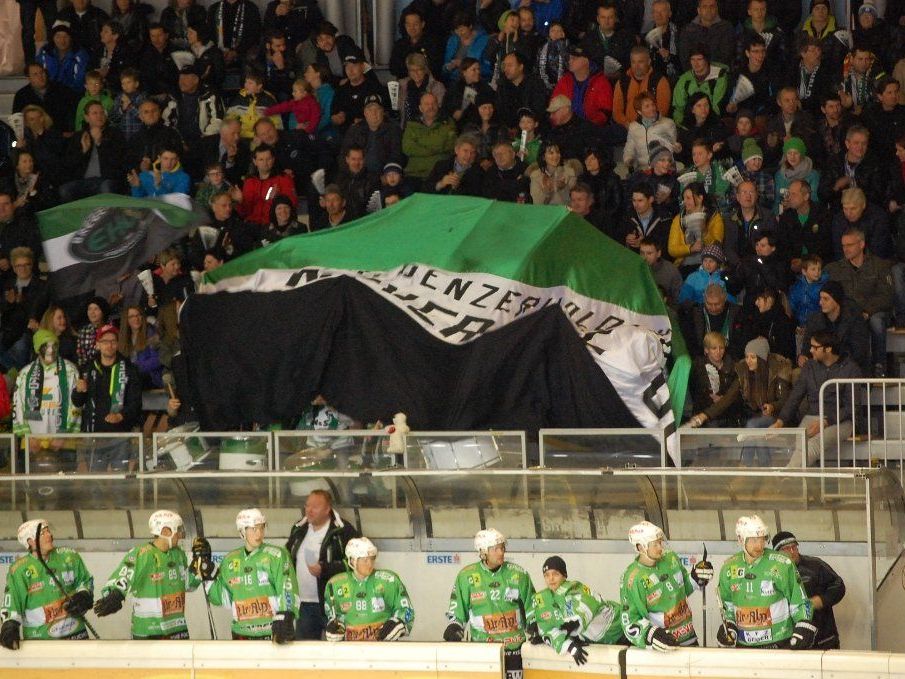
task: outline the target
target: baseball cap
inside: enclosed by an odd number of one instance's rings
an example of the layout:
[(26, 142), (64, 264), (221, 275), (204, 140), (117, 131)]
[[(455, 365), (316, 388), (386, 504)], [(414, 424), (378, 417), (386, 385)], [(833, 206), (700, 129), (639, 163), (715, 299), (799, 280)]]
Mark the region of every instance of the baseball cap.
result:
[(105, 324), (98, 329), (95, 334), (95, 341), (98, 342), (104, 335), (109, 334), (113, 334), (118, 336), (119, 330), (115, 325), (111, 324)]
[(547, 113), (552, 113), (558, 110), (567, 106), (571, 107), (571, 100), (567, 96), (563, 95), (558, 95), (552, 98), (547, 108)]

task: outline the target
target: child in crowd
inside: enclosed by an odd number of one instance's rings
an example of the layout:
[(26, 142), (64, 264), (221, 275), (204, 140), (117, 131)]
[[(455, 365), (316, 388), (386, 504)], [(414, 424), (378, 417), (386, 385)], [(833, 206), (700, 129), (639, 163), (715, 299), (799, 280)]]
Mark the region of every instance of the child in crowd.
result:
[[(537, 116), (534, 112), (527, 108), (523, 108), (518, 111), (518, 124), (520, 132), (518, 136), (512, 144), (516, 151), (518, 158), (528, 165), (536, 163), (542, 140), (537, 134), (539, 123)], [(524, 137), (524, 148), (522, 148), (522, 140)]]
[(84, 122), (84, 110), (88, 103), (92, 101), (99, 101), (109, 116), (113, 107), (114, 102), (108, 91), (104, 88), (104, 78), (100, 71), (96, 70), (92, 70), (87, 73), (85, 79), (85, 94), (80, 100), (77, 106), (75, 117), (75, 129), (80, 130)]
[(792, 285), (789, 296), (789, 301), (793, 315), (799, 328), (803, 328), (806, 324), (808, 316), (812, 313), (820, 310), (819, 301), (820, 290), (828, 279), (828, 275), (822, 271), (822, 258), (816, 254), (809, 254), (802, 258), (802, 271), (798, 278)]
[[(720, 244), (714, 243), (703, 248), (701, 252), (701, 267), (690, 274), (684, 282), (680, 291), (678, 300), (678, 304), (703, 304), (704, 292), (710, 284), (716, 284), (726, 289), (726, 282), (724, 278), (722, 268), (727, 260)], [(729, 301), (734, 303), (735, 299), (732, 295), (728, 295)]]
[(748, 108), (742, 108), (737, 111), (735, 122), (735, 132), (726, 139), (726, 146), (731, 156), (736, 159), (741, 157), (743, 144), (750, 138), (756, 142), (757, 136), (757, 130), (755, 126), (755, 119), (753, 114)]
[(775, 183), (772, 175), (763, 169), (764, 153), (755, 138), (746, 138), (742, 145), (740, 170), (743, 178), (754, 182), (758, 190), (758, 204), (765, 209), (772, 211), (775, 193)]
[(337, 133), (331, 122), (332, 108), (335, 92), (330, 80), (330, 68), (322, 64), (310, 64), (304, 72), (304, 79), (310, 85), (319, 105), (320, 115), (318, 124), (312, 133), (321, 139), (333, 139), (337, 138)]
[[(272, 94), (264, 90), (264, 79), (261, 74), (250, 69), (246, 74), (243, 88), (232, 99), (226, 113), (228, 115), (234, 115), (240, 119), (241, 123), (240, 137), (251, 140), (254, 136), (254, 125), (262, 116), (265, 109), (276, 104), (276, 100)], [(274, 115), (270, 117), (277, 129), (282, 129), (282, 121), (279, 116)]]
[(195, 201), (200, 205), (209, 205), (212, 197), (217, 194), (224, 193), (228, 193), (232, 186), (225, 176), (223, 167), (220, 162), (209, 163), (205, 168), (205, 174), (204, 178), (198, 187), (195, 197)]
[(145, 99), (145, 94), (140, 91), (140, 79), (139, 72), (133, 68), (124, 68), (120, 75), (121, 92), (116, 96), (110, 116), (111, 123), (119, 129), (128, 140), (141, 129), (142, 123), (139, 117), (139, 107)]
[(292, 88), (292, 99), (270, 106), (265, 110), (264, 115), (271, 116), (277, 114), (287, 114), (287, 129), (294, 130), (301, 130), (312, 136), (317, 130), (321, 115), (321, 111), (312, 86), (306, 79), (301, 78), (294, 81)]

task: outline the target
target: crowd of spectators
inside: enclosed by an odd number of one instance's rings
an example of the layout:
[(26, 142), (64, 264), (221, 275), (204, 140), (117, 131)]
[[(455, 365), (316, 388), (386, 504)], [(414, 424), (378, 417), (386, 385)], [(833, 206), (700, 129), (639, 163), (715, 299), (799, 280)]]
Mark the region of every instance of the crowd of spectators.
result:
[[(324, 19), (315, 0), (271, 0), (262, 13), (252, 0), (219, 0), (206, 9), (192, 0), (176, 0), (160, 14), (134, 0), (114, 0), (112, 16), (84, 0), (48, 14), (48, 43), (34, 50), (33, 17), (38, 0), (21, 0), (28, 83), (15, 95), (14, 112), (21, 113), (19, 138), (0, 197), (0, 272), (5, 273), (0, 365), (19, 369), (30, 357), (31, 335), (54, 300), (62, 306), (61, 336), (76, 330), (78, 360), (94, 352), (90, 332), (113, 320), (130, 329), (118, 346), (140, 365), (142, 379), (159, 386), (166, 360), (151, 360), (148, 351), (175, 341), (149, 329), (146, 320), (191, 290), (190, 270), (203, 270), (291, 234), (336, 226), (403, 200), (413, 192), (480, 196), (509, 202), (567, 206), (606, 235), (645, 258), (694, 356), (692, 425), (772, 423), (783, 406), (773, 378), (806, 366), (814, 337), (831, 332), (836, 349), (863, 374), (886, 375), (886, 330), (905, 323), (905, 18), (905, 1), (853, 0), (849, 30), (842, 30), (827, 0), (812, 0), (807, 14), (789, 0), (414, 0), (402, 11), (386, 77), (379, 78), (363, 48)], [(100, 191), (151, 197), (174, 192), (189, 194), (209, 210), (214, 237), (186, 239), (152, 263), (154, 294), (148, 295), (131, 275), (78, 306), (12, 260), (15, 252), (42, 256), (34, 212)]]

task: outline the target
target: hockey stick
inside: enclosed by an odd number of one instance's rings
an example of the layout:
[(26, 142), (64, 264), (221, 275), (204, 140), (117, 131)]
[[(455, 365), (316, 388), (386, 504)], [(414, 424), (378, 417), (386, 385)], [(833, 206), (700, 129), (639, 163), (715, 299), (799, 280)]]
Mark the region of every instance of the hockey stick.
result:
[[(702, 645), (705, 649), (707, 646), (707, 616), (708, 612), (707, 597), (707, 584), (706, 582), (702, 589), (702, 602), (703, 616), (702, 639)], [(703, 549), (702, 561), (707, 561), (707, 551), (706, 544), (702, 543)]]
[[(40, 537), (44, 524), (38, 523), (34, 540), (35, 544), (35, 552), (36, 556), (43, 567), (50, 576), (63, 595), (64, 599), (66, 603), (70, 602), (71, 598), (54, 572), (46, 562), (41, 552), (40, 543)], [(87, 629), (95, 639), (101, 639), (96, 631), (84, 615), (78, 617), (85, 625)]]
[[(212, 640), (217, 640), (213, 615), (210, 601), (208, 596), (208, 592), (204, 582), (202, 579), (201, 586), (206, 605), (209, 628)], [(195, 508), (191, 500), (191, 496), (188, 491), (183, 479), (177, 476), (176, 480), (182, 488), (188, 501), (192, 508), (193, 517)], [(204, 536), (198, 535), (195, 537), (202, 537)]]

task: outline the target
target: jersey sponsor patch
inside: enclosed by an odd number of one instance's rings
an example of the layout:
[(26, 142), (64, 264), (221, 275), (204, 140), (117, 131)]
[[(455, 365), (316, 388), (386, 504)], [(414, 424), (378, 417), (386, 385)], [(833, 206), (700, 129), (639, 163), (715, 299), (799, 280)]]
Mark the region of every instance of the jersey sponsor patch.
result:
[(162, 615), (165, 617), (173, 615), (180, 615), (184, 612), (185, 606), (185, 592), (176, 592), (178, 593), (168, 594), (161, 596), (161, 605)]
[(773, 641), (772, 640), (772, 630), (768, 627), (767, 629), (757, 630), (740, 630), (740, 635), (744, 644), (761, 644)]
[(736, 608), (735, 615), (736, 624), (741, 629), (746, 629), (751, 630), (772, 626), (772, 616), (769, 607), (742, 607), (740, 606)]
[(50, 637), (55, 638), (64, 638), (68, 637), (74, 633), (78, 626), (78, 622), (76, 619), (69, 617), (65, 617), (52, 623), (48, 628), (47, 632)]
[(267, 572), (261, 571), (257, 571), (257, 577), (259, 586), (267, 586), (269, 583), (269, 577)]
[(648, 588), (658, 587), (660, 581), (659, 576), (655, 573), (649, 576), (645, 579)]
[(762, 596), (771, 596), (775, 594), (774, 584), (772, 580), (765, 580), (760, 583), (760, 591)]
[(382, 621), (368, 624), (348, 626), (347, 624), (345, 637), (347, 641), (376, 641), (378, 634), (383, 625)]
[(728, 574), (730, 578), (735, 579), (744, 579), (745, 577), (746, 570), (744, 567), (732, 566), (728, 569)]
[(649, 593), (646, 598), (648, 605), (654, 605), (661, 598), (662, 592), (658, 589)]
[(381, 597), (371, 597), (371, 608), (373, 612), (383, 612), (386, 607), (384, 599)]
[(472, 591), (470, 594), (470, 602), (476, 602), (483, 601), (486, 597), (486, 593), (483, 591)]
[(504, 599), (507, 601), (517, 601), (519, 598), (519, 591), (514, 588), (505, 588)]
[(235, 604), (236, 619), (240, 621), (262, 618), (271, 618), (273, 614), (272, 608), (268, 597), (264, 596), (260, 596), (237, 600)]
[(63, 608), (64, 600), (62, 598), (44, 605), (43, 608), (46, 623), (50, 623), (67, 617)]
[(672, 629), (682, 624), (691, 618), (691, 612), (687, 604), (687, 600), (683, 599), (672, 608), (664, 613), (664, 626), (668, 629)]
[(488, 614), (482, 616), (483, 623), (485, 632), (492, 634), (502, 634), (514, 632), (519, 629), (517, 612), (513, 610), (508, 612)]
[(163, 573), (157, 572), (149, 574), (149, 580), (152, 582), (158, 582), (162, 581), (164, 577)]
[(345, 613), (349, 611), (350, 610), (352, 605), (351, 602), (345, 601), (347, 602), (342, 602), (340, 606), (341, 610)]
[(44, 585), (43, 581), (38, 581), (30, 584), (27, 590), (29, 594), (32, 594), (43, 589)]

